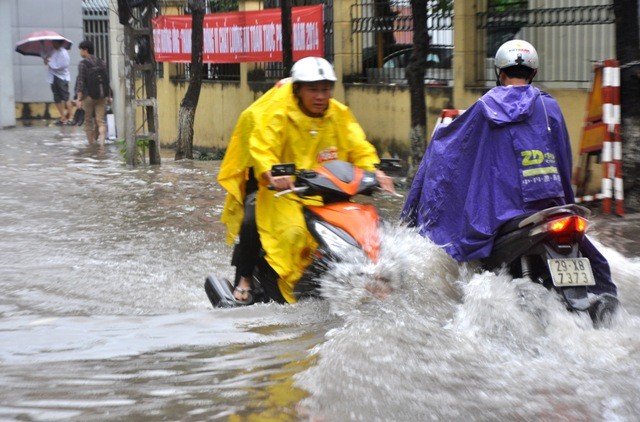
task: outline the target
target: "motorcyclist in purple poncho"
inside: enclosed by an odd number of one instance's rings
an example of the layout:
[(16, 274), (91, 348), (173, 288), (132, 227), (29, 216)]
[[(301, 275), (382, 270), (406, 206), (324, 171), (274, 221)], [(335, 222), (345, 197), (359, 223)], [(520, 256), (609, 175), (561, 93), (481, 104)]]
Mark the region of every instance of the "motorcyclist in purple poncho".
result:
[[(519, 40), (512, 40), (502, 45), (495, 55), (495, 66), (498, 86), (490, 90), (468, 109), (449, 124), (436, 129), (413, 182), (401, 215), (403, 220), (446, 250), (458, 262), (477, 260), (488, 257), (491, 253), (495, 236), (502, 225), (515, 217), (554, 206), (575, 202), (571, 184), (572, 155), (568, 132), (559, 106), (553, 97), (530, 84), (538, 70), (538, 55), (532, 44)], [(586, 237), (579, 249), (591, 262), (596, 282), (589, 290), (595, 295), (608, 294), (615, 296), (618, 290), (612, 280), (608, 262)]]

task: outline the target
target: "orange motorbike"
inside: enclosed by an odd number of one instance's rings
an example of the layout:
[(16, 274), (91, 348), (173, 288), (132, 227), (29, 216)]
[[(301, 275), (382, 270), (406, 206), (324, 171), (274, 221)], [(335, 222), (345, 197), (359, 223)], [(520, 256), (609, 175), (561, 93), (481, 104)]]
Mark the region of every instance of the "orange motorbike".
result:
[[(371, 260), (375, 262), (378, 258), (380, 244), (379, 233), (380, 218), (378, 210), (374, 205), (357, 203), (352, 199), (357, 195), (371, 195), (380, 188), (375, 172), (371, 172), (360, 169), (347, 162), (335, 160), (327, 162), (314, 170), (297, 170), (293, 164), (279, 164), (272, 167), (272, 175), (292, 175), (296, 177), (295, 188), (277, 193), (277, 197), (292, 192), (304, 198), (321, 198), (316, 205), (305, 205), (304, 216), (308, 229), (318, 244), (312, 262), (296, 285), (294, 293), (298, 300), (308, 297), (320, 297), (319, 276), (330, 268), (332, 264), (356, 253), (363, 253)], [(233, 287), (230, 282), (210, 273), (205, 279), (205, 290), (214, 308), (239, 306), (232, 293)], [(267, 282), (274, 283), (277, 279), (277, 275), (262, 256), (254, 272), (253, 280), (254, 302), (263, 302), (271, 300), (260, 286)], [(388, 174), (396, 173), (401, 167), (398, 159), (383, 159), (378, 168)]]

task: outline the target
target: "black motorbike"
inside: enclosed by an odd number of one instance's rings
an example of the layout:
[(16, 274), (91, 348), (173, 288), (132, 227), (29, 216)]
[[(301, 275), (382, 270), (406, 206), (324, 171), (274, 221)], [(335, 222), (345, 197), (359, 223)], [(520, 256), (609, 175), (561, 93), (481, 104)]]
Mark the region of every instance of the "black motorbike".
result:
[[(274, 195), (281, 196), (292, 192), (302, 197), (322, 197), (317, 205), (304, 205), (304, 215), (308, 230), (319, 245), (313, 256), (313, 261), (296, 285), (294, 294), (297, 299), (320, 296), (320, 288), (317, 278), (334, 263), (340, 261), (342, 257), (357, 253), (364, 253), (370, 260), (377, 261), (379, 249), (379, 231), (380, 217), (375, 205), (358, 203), (352, 199), (357, 195), (371, 195), (380, 189), (375, 172), (364, 171), (347, 162), (334, 160), (312, 170), (297, 170), (293, 164), (279, 164), (272, 167), (272, 175), (295, 175), (295, 189), (278, 192)], [(204, 288), (213, 307), (234, 307), (239, 305), (233, 295), (233, 284), (213, 274), (209, 274), (206, 278)], [(270, 301), (269, 289), (277, 285), (277, 275), (263, 256), (259, 260), (253, 275), (253, 303)], [(396, 173), (402, 168), (398, 159), (383, 159), (378, 168), (388, 174)], [(235, 247), (231, 265), (235, 265), (239, 249)], [(240, 279), (237, 273), (235, 283)]]
[(532, 280), (558, 292), (565, 302), (569, 310), (589, 313), (594, 322), (602, 320), (607, 312), (614, 312), (618, 302), (614, 296), (603, 295), (594, 303), (590, 302), (587, 290), (589, 286), (596, 285), (590, 261), (580, 253), (579, 246), (587, 230), (591, 213), (587, 208), (574, 204), (568, 204), (550, 208), (511, 220), (501, 228), (495, 241), (491, 256), (482, 261), (483, 267), (490, 270), (496, 270), (506, 266), (514, 278), (528, 277)]

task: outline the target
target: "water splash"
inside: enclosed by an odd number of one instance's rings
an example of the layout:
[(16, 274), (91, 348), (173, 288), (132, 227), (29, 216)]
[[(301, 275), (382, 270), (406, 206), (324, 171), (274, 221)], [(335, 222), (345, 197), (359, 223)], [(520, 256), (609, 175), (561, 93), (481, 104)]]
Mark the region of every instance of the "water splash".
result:
[(346, 316), (373, 302), (377, 302), (391, 294), (390, 300), (403, 298), (402, 303), (411, 303), (424, 300), (425, 295), (454, 299), (459, 298), (461, 293), (456, 286), (457, 266), (453, 260), (434, 244), (419, 236), (415, 230), (395, 225), (388, 225), (381, 230), (381, 247), (379, 259), (374, 263), (364, 256), (357, 254), (343, 257), (342, 261), (335, 265), (320, 278), (323, 297), (327, 299), (333, 312), (338, 315)]
[[(326, 333), (325, 341), (311, 350), (318, 364), (296, 376), (296, 384), (311, 393), (301, 404), (305, 417), (315, 420), (422, 420), (549, 419), (631, 419), (640, 409), (636, 399), (640, 384), (637, 375), (640, 342), (633, 333), (640, 328), (639, 318), (621, 312), (611, 329), (595, 330), (588, 315), (568, 312), (556, 294), (526, 279), (512, 279), (508, 274), (484, 272), (469, 264), (458, 265), (435, 245), (402, 226), (385, 229), (380, 261), (374, 264), (358, 261), (339, 264), (324, 277), (330, 308), (344, 323)], [(393, 288), (391, 294), (381, 301), (366, 287), (381, 280)]]

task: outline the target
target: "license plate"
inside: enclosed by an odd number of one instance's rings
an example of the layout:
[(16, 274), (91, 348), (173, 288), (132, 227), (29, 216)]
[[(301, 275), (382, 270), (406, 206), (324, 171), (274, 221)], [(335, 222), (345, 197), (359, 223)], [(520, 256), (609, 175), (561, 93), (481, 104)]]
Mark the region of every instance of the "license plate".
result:
[(550, 270), (554, 286), (559, 287), (582, 286), (588, 286), (595, 285), (595, 280), (591, 268), (590, 261), (586, 258), (568, 258), (566, 259), (548, 259), (548, 266)]

